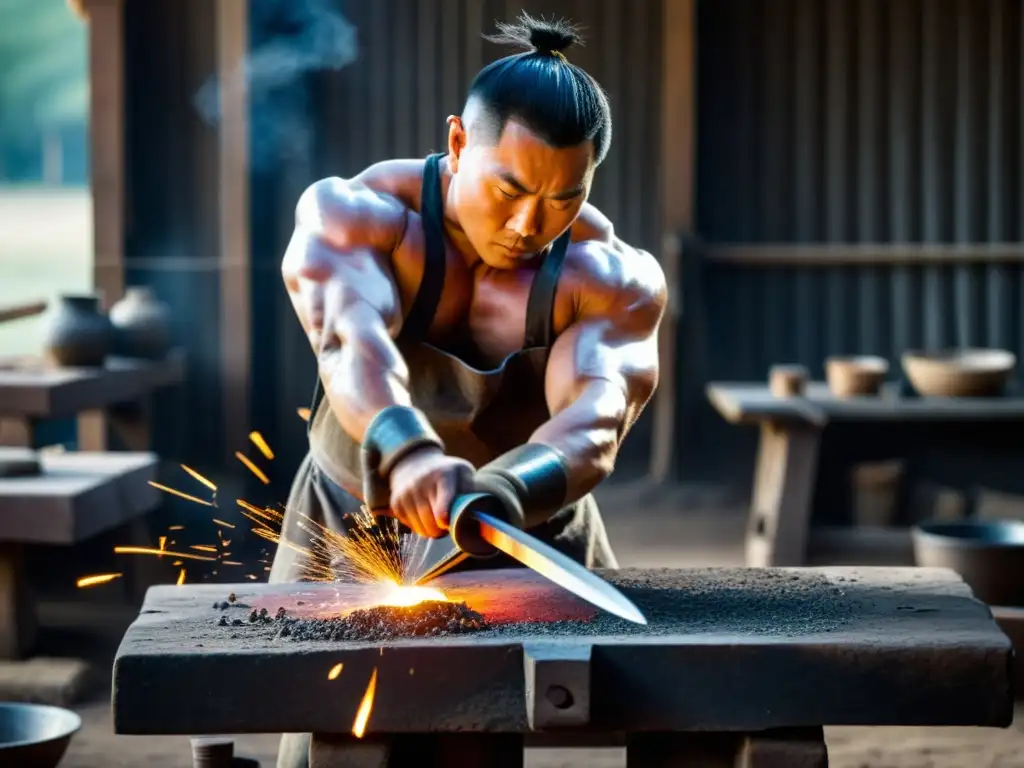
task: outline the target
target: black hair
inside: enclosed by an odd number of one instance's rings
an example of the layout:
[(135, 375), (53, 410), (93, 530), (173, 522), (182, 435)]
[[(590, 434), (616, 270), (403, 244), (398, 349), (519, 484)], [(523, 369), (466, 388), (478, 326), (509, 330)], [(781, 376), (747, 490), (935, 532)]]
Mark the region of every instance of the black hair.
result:
[(576, 27), (566, 20), (536, 19), (523, 12), (516, 23), (498, 23), (498, 34), (483, 36), (491, 42), (516, 45), (527, 51), (501, 58), (483, 68), (470, 85), (467, 103), (474, 102), (482, 109), (479, 120), (474, 122), (473, 128), (493, 131), (493, 138), (496, 142), (509, 119), (518, 120), (550, 145), (562, 148), (592, 140), (597, 164), (605, 158), (611, 141), (612, 121), (609, 102), (600, 85), (583, 69), (569, 62), (561, 52), (574, 44), (582, 46), (583, 40)]

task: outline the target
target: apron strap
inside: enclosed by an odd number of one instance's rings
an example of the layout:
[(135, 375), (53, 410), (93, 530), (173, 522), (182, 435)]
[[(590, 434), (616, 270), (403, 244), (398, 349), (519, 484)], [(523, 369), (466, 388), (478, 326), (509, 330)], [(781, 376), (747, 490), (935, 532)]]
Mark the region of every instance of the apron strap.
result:
[(403, 324), (399, 337), (403, 341), (416, 341), (424, 338), (433, 320), (443, 293), (446, 268), (446, 253), (444, 237), (442, 188), (440, 168), (440, 160), (445, 153), (438, 153), (428, 157), (425, 163), (422, 182), (420, 212), (425, 242), (424, 269), (419, 288)]
[(553, 322), (555, 295), (559, 277), (571, 238), (571, 228), (555, 241), (536, 274), (531, 285), (527, 306), (524, 348), (543, 347), (550, 347), (554, 340)]
[[(432, 321), (443, 292), (446, 267), (446, 256), (444, 240), (442, 190), (439, 164), (444, 152), (428, 156), (425, 164), (422, 184), (420, 214), (425, 237), (424, 271), (419, 288), (409, 312), (404, 320), (399, 340), (416, 340), (424, 336)], [(317, 372), (310, 409), (310, 417), (307, 423), (307, 435), (312, 428), (314, 417), (323, 399), (323, 393), (320, 377)]]

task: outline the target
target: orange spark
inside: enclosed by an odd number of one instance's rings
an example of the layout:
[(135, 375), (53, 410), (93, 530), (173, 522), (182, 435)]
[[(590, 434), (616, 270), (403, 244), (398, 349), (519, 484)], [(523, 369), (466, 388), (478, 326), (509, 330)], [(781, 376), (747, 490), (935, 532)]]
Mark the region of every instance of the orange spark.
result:
[(246, 574), (245, 577), (251, 580), (256, 580), (259, 578), (255, 575), (251, 574)]
[(176, 583), (177, 585), (181, 585), (185, 583), (186, 572), (184, 568), (182, 568)]
[(211, 481), (193, 469), (181, 463), (181, 468), (198, 481), (214, 492), (217, 492), (217, 486)]
[(77, 588), (84, 588), (98, 585), (108, 583), (122, 576), (122, 573), (110, 573), (90, 576), (79, 578), (76, 583)]
[(184, 493), (152, 481), (148, 481), (149, 485), (157, 489), (195, 503), (207, 506), (215, 506), (213, 503)]
[(184, 530), (186, 526), (182, 525), (172, 525), (174, 526), (169, 526), (167, 530), (170, 531), (177, 531)]
[(177, 558), (198, 560), (203, 561), (216, 562), (217, 558), (177, 552), (174, 552), (152, 548), (128, 546), (119, 546), (114, 548), (115, 554), (146, 554), (159, 556), (164, 555), (169, 555)]
[(352, 733), (358, 738), (362, 738), (372, 712), (377, 678), (377, 668), (375, 667), (373, 671), (359, 707), (357, 713), (353, 726)]
[(190, 548), (195, 550), (200, 551), (215, 553), (217, 552), (217, 548), (213, 546), (209, 545), (191, 545)]
[(269, 478), (250, 460), (240, 452), (236, 451), (235, 454), (236, 458), (242, 463), (265, 485), (270, 483)]
[(297, 409), (297, 413), (299, 417), (303, 420), (308, 422), (311, 416), (311, 412), (309, 408), (301, 407)]
[(177, 560), (172, 563), (172, 567), (173, 566), (177, 567), (182, 565), (184, 561), (178, 560)]
[(236, 527), (234, 524), (228, 523), (215, 518), (212, 521), (216, 524), (223, 527), (232, 528), (232, 529)]
[(220, 563), (223, 565), (237, 566), (241, 566), (244, 564), (241, 562), (224, 560)]
[(160, 536), (158, 540), (159, 544), (158, 545), (161, 551), (165, 550), (167, 541), (167, 536)]
[(328, 676), (328, 680), (334, 681), (339, 676), (343, 669), (343, 663), (338, 663), (329, 671)]
[(249, 437), (252, 442), (268, 460), (273, 460), (275, 457), (273, 451), (262, 436), (257, 430), (250, 433)]

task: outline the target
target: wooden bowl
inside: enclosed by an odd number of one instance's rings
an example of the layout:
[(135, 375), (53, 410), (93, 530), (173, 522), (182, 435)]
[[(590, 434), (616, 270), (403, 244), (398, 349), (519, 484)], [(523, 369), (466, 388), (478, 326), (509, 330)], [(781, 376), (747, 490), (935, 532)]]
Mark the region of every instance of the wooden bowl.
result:
[(889, 369), (889, 363), (884, 357), (866, 356), (834, 356), (827, 358), (825, 363), (826, 379), (830, 390), (836, 397), (878, 396)]
[(1001, 394), (1016, 365), (1016, 357), (1012, 352), (996, 349), (974, 349), (966, 348), (930, 351), (908, 351), (902, 355), (902, 367), (907, 378), (916, 391), (923, 396), (952, 397), (987, 397)]

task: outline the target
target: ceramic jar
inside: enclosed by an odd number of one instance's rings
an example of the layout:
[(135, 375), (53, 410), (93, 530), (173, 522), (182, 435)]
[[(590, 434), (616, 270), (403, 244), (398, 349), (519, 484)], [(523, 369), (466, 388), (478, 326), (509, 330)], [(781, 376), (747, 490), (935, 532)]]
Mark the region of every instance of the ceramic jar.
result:
[(128, 287), (124, 297), (110, 309), (110, 318), (115, 334), (115, 353), (120, 356), (153, 360), (165, 358), (171, 347), (170, 311), (168, 306), (157, 299), (152, 290), (147, 287)]
[(95, 295), (66, 295), (59, 298), (50, 322), (46, 338), (45, 349), (47, 357), (62, 367), (101, 367), (113, 346), (113, 331), (110, 321), (100, 310), (100, 298)]

